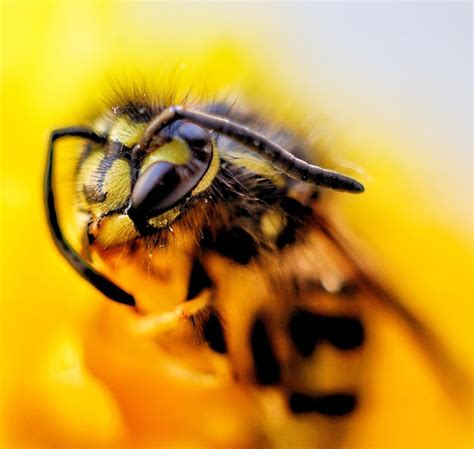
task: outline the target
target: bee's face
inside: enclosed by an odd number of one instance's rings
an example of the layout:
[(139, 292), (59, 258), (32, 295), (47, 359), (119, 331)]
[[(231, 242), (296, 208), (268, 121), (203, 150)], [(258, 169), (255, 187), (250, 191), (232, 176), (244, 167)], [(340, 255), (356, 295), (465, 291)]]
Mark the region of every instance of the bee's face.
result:
[(101, 124), (96, 127), (107, 139), (104, 144), (91, 144), (85, 149), (78, 168), (76, 180), (76, 187), (82, 207), (91, 217), (88, 231), (90, 236), (104, 246), (112, 246), (126, 242), (137, 237), (151, 234), (157, 230), (166, 227), (181, 214), (184, 209), (190, 207), (192, 198), (207, 189), (218, 172), (219, 166), (219, 158), (208, 130), (189, 122), (181, 120), (165, 127), (144, 146), (142, 140), (149, 122), (135, 122), (126, 114), (106, 120), (102, 119)]

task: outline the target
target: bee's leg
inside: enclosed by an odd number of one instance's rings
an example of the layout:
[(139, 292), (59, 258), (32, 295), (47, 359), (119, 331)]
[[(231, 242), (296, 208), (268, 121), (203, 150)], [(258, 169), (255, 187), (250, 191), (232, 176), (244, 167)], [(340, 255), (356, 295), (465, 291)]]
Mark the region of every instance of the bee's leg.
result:
[(135, 325), (135, 333), (143, 336), (156, 337), (172, 331), (176, 329), (184, 322), (197, 316), (206, 310), (210, 304), (212, 293), (210, 289), (205, 289), (197, 296), (192, 299), (178, 305), (173, 311), (156, 314), (151, 314), (139, 317)]

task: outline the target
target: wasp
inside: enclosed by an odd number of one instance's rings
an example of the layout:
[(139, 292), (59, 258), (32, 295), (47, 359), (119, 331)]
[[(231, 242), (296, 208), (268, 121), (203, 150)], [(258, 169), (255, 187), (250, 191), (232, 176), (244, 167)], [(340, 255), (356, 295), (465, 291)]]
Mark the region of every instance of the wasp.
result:
[[(58, 129), (51, 134), (45, 174), (45, 199), (48, 221), (55, 244), (68, 263), (103, 295), (137, 311), (137, 328), (145, 335), (161, 335), (187, 325), (193, 334), (193, 344), (200, 344), (229, 361), (233, 379), (262, 387), (273, 386), (283, 392), (289, 410), (295, 414), (313, 414), (335, 417), (350, 415), (357, 408), (359, 398), (353, 375), (346, 376), (345, 361), (360, 353), (368, 336), (363, 314), (368, 298), (384, 303), (403, 318), (431, 352), (437, 353), (423, 324), (386, 289), (357, 257), (326, 211), (320, 198), (329, 190), (354, 194), (364, 193), (364, 186), (352, 177), (318, 166), (314, 149), (289, 129), (271, 123), (254, 111), (235, 103), (219, 102), (191, 104), (169, 101), (153, 101), (142, 95), (114, 101), (90, 126), (77, 126)], [(77, 251), (67, 240), (59, 223), (53, 177), (56, 144), (60, 139), (77, 137), (84, 141), (75, 172), (76, 209), (86, 216), (82, 251)], [(158, 312), (139, 299), (140, 289), (133, 291), (95, 269), (90, 253), (93, 248), (104, 258), (126, 252), (141, 268), (149, 265), (149, 256), (153, 255), (157, 278), (163, 287), (151, 300), (170, 309)], [(330, 355), (338, 368), (334, 374), (319, 375), (313, 370), (322, 349)], [(168, 287), (169, 277), (179, 280), (177, 288)]]

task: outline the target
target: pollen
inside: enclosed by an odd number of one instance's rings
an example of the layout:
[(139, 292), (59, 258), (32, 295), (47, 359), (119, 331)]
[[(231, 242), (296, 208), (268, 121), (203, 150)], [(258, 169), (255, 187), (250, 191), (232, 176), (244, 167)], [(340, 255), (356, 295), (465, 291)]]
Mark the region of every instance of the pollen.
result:
[(106, 173), (104, 180), (102, 189), (106, 195), (106, 200), (100, 205), (104, 213), (108, 211), (116, 209), (122, 206), (126, 201), (130, 193), (131, 188), (130, 169), (128, 162), (122, 159), (116, 159)]

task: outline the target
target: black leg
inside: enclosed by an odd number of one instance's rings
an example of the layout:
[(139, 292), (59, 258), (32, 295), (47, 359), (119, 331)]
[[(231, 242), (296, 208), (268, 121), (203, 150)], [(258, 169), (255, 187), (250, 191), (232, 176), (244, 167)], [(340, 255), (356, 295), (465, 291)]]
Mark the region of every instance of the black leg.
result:
[(98, 135), (88, 128), (82, 127), (69, 127), (53, 131), (50, 138), (45, 174), (45, 204), (49, 226), (55, 243), (57, 247), (62, 254), (80, 275), (88, 281), (106, 296), (115, 301), (128, 305), (135, 306), (135, 301), (133, 296), (126, 292), (111, 281), (103, 276), (95, 270), (83, 259), (79, 255), (66, 240), (59, 225), (55, 202), (52, 176), (55, 141), (63, 137), (81, 137), (99, 143), (105, 143), (105, 138)]
[(273, 166), (292, 178), (337, 190), (359, 193), (364, 191), (363, 185), (355, 180), (339, 173), (310, 164), (296, 157), (276, 143), (247, 127), (234, 122), (227, 118), (196, 111), (187, 110), (179, 106), (171, 106), (160, 113), (150, 124), (136, 149), (146, 149), (153, 137), (165, 126), (179, 119), (186, 119), (196, 124), (223, 134), (236, 140), (253, 149), (265, 159), (271, 162)]

